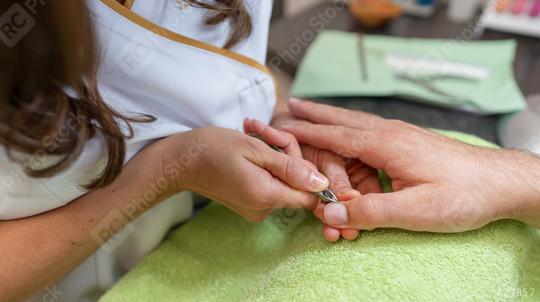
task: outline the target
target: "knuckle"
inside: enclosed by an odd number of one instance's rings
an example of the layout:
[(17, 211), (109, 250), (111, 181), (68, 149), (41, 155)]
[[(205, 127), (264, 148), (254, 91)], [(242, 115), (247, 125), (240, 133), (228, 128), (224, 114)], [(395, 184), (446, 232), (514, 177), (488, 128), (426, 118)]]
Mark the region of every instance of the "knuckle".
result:
[(295, 176), (296, 171), (296, 167), (295, 161), (291, 158), (285, 158), (284, 163), (284, 177), (287, 179), (289, 179)]
[(268, 209), (269, 201), (267, 200), (271, 199), (272, 193), (272, 187), (266, 178), (254, 177), (254, 178), (260, 181), (261, 185), (256, 185), (250, 184), (241, 188), (242, 203), (246, 209), (256, 211)]
[(373, 130), (380, 128), (380, 127), (384, 126), (385, 119), (377, 115), (365, 112), (364, 111), (361, 117), (362, 125), (364, 129)]
[(261, 159), (260, 156), (262, 150), (261, 141), (255, 138), (249, 137), (246, 138), (248, 139), (244, 140), (245, 144), (245, 148), (248, 153), (249, 156), (254, 159), (258, 161), (259, 163)]
[(307, 175), (307, 174), (305, 170), (304, 164), (300, 162), (300, 160), (291, 157), (287, 157), (285, 160), (285, 168), (284, 175), (286, 179), (286, 180), (295, 181), (293, 180), (306, 181)]
[(274, 207), (273, 206), (272, 197), (265, 192), (269, 192), (268, 191), (263, 189), (262, 190), (258, 190), (254, 188), (248, 194), (250, 202), (250, 208), (257, 211), (269, 209)]
[(334, 181), (334, 187), (339, 190), (341, 190), (351, 188), (351, 185), (349, 180), (345, 178), (339, 178)]
[(377, 227), (376, 223), (376, 219), (374, 215), (375, 212), (373, 203), (367, 198), (363, 198), (353, 207), (353, 211), (351, 211), (351, 221), (355, 226), (359, 226), (363, 229), (373, 229)]
[(404, 128), (408, 128), (410, 124), (407, 123), (401, 120), (397, 119), (388, 119), (387, 122), (388, 125), (392, 126), (392, 128), (399, 128), (397, 129)]
[(352, 136), (347, 140), (348, 152), (347, 157), (354, 158), (360, 154), (364, 153), (367, 143), (375, 139), (381, 139), (381, 137), (375, 137), (375, 133), (372, 131), (359, 131), (353, 138)]
[(253, 152), (257, 152), (257, 153), (262, 151), (264, 144), (260, 139), (248, 136), (246, 140), (246, 142), (247, 148), (248, 148)]
[(306, 209), (310, 209), (312, 210), (316, 208), (319, 202), (319, 198), (315, 195), (313, 194), (308, 194), (310, 195), (306, 195), (306, 197), (299, 201), (298, 206), (298, 207)]
[(338, 125), (334, 125), (332, 131), (339, 134), (345, 139), (351, 138), (352, 132), (349, 128), (342, 126)]
[(389, 120), (391, 127), (385, 132), (393, 135), (394, 139), (400, 139), (408, 141), (418, 138), (418, 134), (423, 132), (423, 129), (419, 127), (400, 120)]
[(282, 131), (280, 131), (280, 134), (285, 136), (289, 141), (290, 142), (296, 142), (296, 137), (292, 134), (288, 132)]
[(414, 131), (421, 130), (422, 128), (418, 126), (409, 123), (402, 120), (396, 119), (391, 119), (387, 120), (387, 122), (390, 127), (389, 128), (395, 131), (399, 130)]
[(359, 116), (357, 116), (357, 112), (355, 111), (340, 107), (337, 107), (333, 110), (335, 111), (334, 113), (336, 117), (341, 117), (346, 120), (349, 119), (355, 119)]
[(407, 129), (398, 128), (396, 129), (389, 130), (381, 132), (381, 139), (389, 144), (394, 144), (398, 143), (397, 147), (398, 146), (401, 146), (413, 144), (415, 143), (415, 134), (410, 131), (405, 130)]

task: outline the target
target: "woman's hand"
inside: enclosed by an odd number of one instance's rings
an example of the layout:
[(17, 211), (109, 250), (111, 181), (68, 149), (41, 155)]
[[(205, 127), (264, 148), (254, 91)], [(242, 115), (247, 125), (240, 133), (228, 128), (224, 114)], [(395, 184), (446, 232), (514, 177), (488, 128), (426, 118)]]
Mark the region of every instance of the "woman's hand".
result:
[(459, 142), (418, 127), (400, 121), (388, 120), (361, 112), (347, 110), (309, 102), (295, 102), (290, 104), (292, 115), (310, 122), (298, 122), (283, 126), (282, 129), (291, 133), (302, 143), (328, 150), (347, 158), (356, 158), (363, 164), (375, 169), (383, 169), (392, 180), (394, 193), (369, 193), (341, 203), (326, 205), (323, 216), (328, 224), (338, 228), (372, 229), (384, 227), (400, 228), (417, 231), (457, 232), (475, 229), (495, 220), (509, 218), (517, 219), (538, 226), (540, 222), (540, 158), (520, 152), (476, 147)]
[(315, 207), (318, 201), (314, 195), (305, 191), (319, 191), (328, 187), (328, 180), (303, 161), (276, 152), (260, 141), (236, 131), (217, 128), (205, 128), (182, 133), (157, 141), (142, 150), (128, 162), (116, 180), (107, 187), (86, 194), (60, 208), (27, 218), (0, 222), (0, 294), (0, 301), (15, 301), (24, 300), (58, 280), (90, 256), (106, 241), (130, 222), (146, 211), (180, 191), (188, 189), (218, 200), (251, 220), (261, 220), (273, 207)]
[[(318, 168), (330, 181), (330, 188), (337, 196), (339, 200), (349, 200), (360, 195), (360, 193), (352, 188), (346, 168), (347, 160), (344, 158), (326, 150), (317, 149), (310, 146), (300, 146), (294, 136), (286, 132), (278, 130), (259, 121), (247, 119), (244, 122), (244, 131), (247, 133), (252, 133), (261, 138), (268, 144), (280, 147), (289, 155), (299, 159), (304, 159), (310, 164)], [(341, 237), (349, 240), (353, 240), (357, 238), (359, 234), (358, 230), (354, 229), (339, 229), (333, 228), (325, 224), (323, 227), (323, 233), (326, 239), (332, 242), (336, 241)], [(324, 208), (323, 203), (320, 203), (315, 212), (315, 216)]]
[(220, 128), (202, 128), (168, 138), (168, 145), (163, 162), (163, 172), (167, 179), (175, 184), (175, 190), (189, 190), (210, 198), (217, 200), (246, 218), (253, 221), (260, 221), (267, 217), (274, 208), (314, 208), (317, 204), (317, 197), (308, 192), (316, 192), (326, 189), (329, 184), (328, 179), (313, 167), (302, 160), (273, 150), (263, 142), (257, 139), (236, 131)]

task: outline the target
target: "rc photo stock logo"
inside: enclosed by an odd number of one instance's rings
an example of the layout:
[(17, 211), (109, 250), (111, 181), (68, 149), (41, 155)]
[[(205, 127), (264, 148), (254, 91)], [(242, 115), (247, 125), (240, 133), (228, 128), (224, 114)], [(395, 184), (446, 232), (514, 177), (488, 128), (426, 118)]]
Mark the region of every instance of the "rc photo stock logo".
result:
[(118, 247), (124, 243), (135, 229), (134, 225), (130, 221), (120, 210), (114, 210), (105, 217), (91, 233), (91, 235), (95, 241), (99, 244), (104, 251), (110, 254), (114, 252)]
[(37, 14), (38, 7), (45, 5), (45, 0), (27, 0), (22, 3), (15, 3), (4, 13), (0, 17), (0, 39), (7, 47), (13, 48), (31, 31), (35, 24), (35, 20), (34, 16)]

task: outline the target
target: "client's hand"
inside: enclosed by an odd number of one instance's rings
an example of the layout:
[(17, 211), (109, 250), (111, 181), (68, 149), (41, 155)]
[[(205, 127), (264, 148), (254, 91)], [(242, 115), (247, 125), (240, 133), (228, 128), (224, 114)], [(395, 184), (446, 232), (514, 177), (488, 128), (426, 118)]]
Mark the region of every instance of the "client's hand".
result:
[[(330, 188), (337, 196), (339, 200), (349, 200), (360, 195), (360, 193), (352, 188), (347, 172), (346, 159), (329, 151), (319, 149), (309, 146), (300, 146), (294, 136), (289, 133), (278, 130), (259, 121), (247, 119), (244, 122), (244, 131), (247, 133), (252, 133), (263, 139), (267, 143), (281, 148), (289, 155), (299, 159), (305, 159), (308, 164), (316, 166), (330, 181)], [(348, 240), (353, 240), (357, 238), (359, 233), (357, 229), (339, 229), (331, 227), (325, 224), (323, 227), (323, 233), (327, 240), (334, 242), (342, 237)], [(322, 202), (318, 207), (319, 212), (322, 206)], [(350, 167), (357, 167), (356, 163)]]
[(458, 232), (478, 228), (494, 220), (512, 218), (540, 226), (540, 159), (522, 152), (476, 147), (459, 142), (401, 121), (388, 120), (362, 112), (347, 110), (309, 102), (293, 102), (289, 104), (292, 115), (310, 122), (294, 122), (281, 128), (295, 136), (301, 143), (328, 150), (347, 158), (355, 158), (374, 169), (384, 169), (392, 180), (394, 193), (370, 193), (339, 204), (328, 204), (324, 210), (324, 218), (328, 224), (340, 228), (374, 229), (384, 227), (400, 228), (417, 231)]

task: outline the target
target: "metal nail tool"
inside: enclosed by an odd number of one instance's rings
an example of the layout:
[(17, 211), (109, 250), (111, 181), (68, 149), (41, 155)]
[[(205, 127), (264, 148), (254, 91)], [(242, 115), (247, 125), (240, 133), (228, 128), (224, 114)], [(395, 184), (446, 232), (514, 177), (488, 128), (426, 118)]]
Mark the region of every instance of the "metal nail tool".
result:
[(364, 35), (360, 33), (358, 39), (358, 53), (359, 57), (360, 65), (361, 78), (363, 82), (367, 82), (368, 80), (368, 69), (366, 55), (366, 49), (365, 44)]
[[(313, 194), (317, 195), (322, 202), (328, 203), (339, 202), (339, 201), (334, 193), (329, 189), (325, 189), (324, 191), (320, 192), (313, 192)], [(285, 153), (285, 151), (279, 147), (278, 147), (274, 145), (266, 144), (276, 151), (281, 153)], [(259, 139), (263, 141), (264, 141), (262, 138), (253, 133), (248, 133), (249, 136)]]

